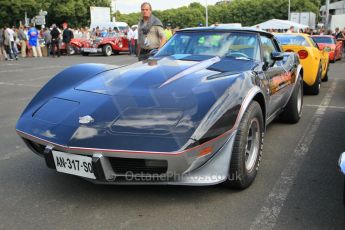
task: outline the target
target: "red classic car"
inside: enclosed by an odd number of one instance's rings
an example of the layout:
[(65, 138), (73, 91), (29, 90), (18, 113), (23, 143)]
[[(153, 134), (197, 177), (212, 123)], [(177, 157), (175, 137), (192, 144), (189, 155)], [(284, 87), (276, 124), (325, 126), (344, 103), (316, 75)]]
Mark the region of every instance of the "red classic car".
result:
[(313, 35), (312, 38), (318, 45), (320, 50), (322, 50), (326, 47), (328, 47), (330, 48), (329, 55), (329, 59), (331, 62), (335, 62), (337, 60), (341, 60), (342, 58), (343, 48), (342, 41), (338, 41), (333, 37), (335, 36), (327, 35)]
[[(78, 54), (81, 52), (81, 48), (85, 46), (85, 44), (87, 44), (90, 42), (85, 38), (73, 38), (70, 43), (70, 50), (69, 52), (71, 55)], [(66, 53), (67, 53), (66, 46), (65, 42), (64, 44), (63, 42), (60, 47), (61, 52)]]
[(89, 55), (91, 53), (101, 53), (105, 56), (111, 56), (114, 52), (114, 54), (118, 54), (120, 52), (128, 52), (129, 50), (128, 41), (126, 37), (113, 32), (114, 33), (110, 33), (105, 37), (97, 37), (96, 39), (92, 40), (87, 43), (85, 43), (83, 48), (81, 48), (81, 54), (85, 56)]

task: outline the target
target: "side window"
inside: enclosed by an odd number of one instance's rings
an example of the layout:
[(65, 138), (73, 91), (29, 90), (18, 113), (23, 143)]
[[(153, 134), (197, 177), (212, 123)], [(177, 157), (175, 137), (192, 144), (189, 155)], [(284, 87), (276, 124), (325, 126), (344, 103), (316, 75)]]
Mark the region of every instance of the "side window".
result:
[(276, 47), (271, 39), (265, 36), (260, 36), (262, 47), (262, 52), (263, 50), (262, 56), (263, 54), (263, 59), (265, 62), (272, 63), (273, 60), (271, 58), (271, 53), (274, 52), (278, 51)]
[(316, 44), (315, 41), (313, 39), (309, 38), (309, 40), (314, 47), (318, 49), (319, 49), (318, 44), (317, 46), (317, 42)]

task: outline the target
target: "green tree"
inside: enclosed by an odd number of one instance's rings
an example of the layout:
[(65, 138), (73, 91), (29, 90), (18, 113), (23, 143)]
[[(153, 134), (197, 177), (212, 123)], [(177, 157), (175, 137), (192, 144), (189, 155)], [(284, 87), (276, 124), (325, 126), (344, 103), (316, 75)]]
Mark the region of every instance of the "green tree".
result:
[(12, 1), (4, 0), (0, 0), (0, 24), (1, 26), (5, 24), (6, 24), (10, 26), (14, 25), (18, 27), (20, 19), (23, 23), (24, 22), (25, 14), (26, 11), (29, 18), (35, 16), (35, 12), (38, 8), (39, 10), (39, 4), (34, 0), (27, 0), (23, 1), (19, 0), (10, 0)]

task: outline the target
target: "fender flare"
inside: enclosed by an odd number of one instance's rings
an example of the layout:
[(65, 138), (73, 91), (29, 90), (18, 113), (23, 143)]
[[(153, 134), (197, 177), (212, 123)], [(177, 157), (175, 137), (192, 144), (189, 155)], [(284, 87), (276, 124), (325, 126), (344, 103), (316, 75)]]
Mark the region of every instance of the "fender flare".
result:
[(263, 113), (265, 128), (266, 126), (266, 120), (267, 116), (266, 111), (267, 111), (265, 98), (263, 93), (260, 87), (256, 86), (252, 87), (246, 95), (242, 103), (241, 108), (234, 126), (237, 131), (237, 129), (241, 121), (244, 114), (252, 101), (254, 101), (257, 96), (261, 97), (265, 100), (262, 102), (258, 101), (258, 102), (260, 105), (260, 107), (264, 107), (265, 108), (261, 108)]

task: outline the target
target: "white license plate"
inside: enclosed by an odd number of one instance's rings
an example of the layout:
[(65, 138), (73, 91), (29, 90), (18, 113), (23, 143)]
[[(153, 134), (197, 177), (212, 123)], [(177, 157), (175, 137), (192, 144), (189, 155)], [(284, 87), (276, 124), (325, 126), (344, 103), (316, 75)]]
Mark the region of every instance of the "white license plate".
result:
[(98, 49), (97, 51), (97, 48), (83, 48), (83, 52), (96, 53), (97, 53)]
[(66, 153), (61, 152), (53, 150), (52, 152), (54, 159), (56, 170), (59, 172), (70, 174), (83, 177), (92, 179), (96, 179), (92, 169), (92, 158), (90, 157), (77, 155)]

